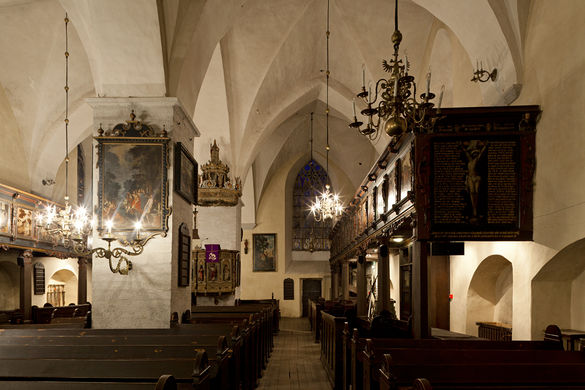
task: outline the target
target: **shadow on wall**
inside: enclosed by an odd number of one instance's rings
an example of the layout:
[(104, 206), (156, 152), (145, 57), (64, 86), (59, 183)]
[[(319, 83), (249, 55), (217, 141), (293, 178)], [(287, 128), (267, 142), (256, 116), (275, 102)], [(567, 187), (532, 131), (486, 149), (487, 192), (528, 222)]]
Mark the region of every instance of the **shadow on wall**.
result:
[[(73, 272), (68, 269), (60, 269), (53, 274), (50, 279), (48, 285), (64, 285), (64, 296), (63, 300), (65, 305), (72, 303), (77, 304), (78, 288), (78, 280), (76, 276)], [(50, 297), (47, 297), (48, 302)]]
[(512, 325), (513, 272), (512, 263), (504, 257), (497, 255), (493, 255), (488, 257), (481, 262), (477, 268), (471, 280), (467, 295), (467, 312), (466, 333), (474, 336), (478, 336), (478, 327), (475, 322), (496, 322), (508, 324)]
[(0, 262), (0, 310), (12, 310), (20, 308), (20, 277), (18, 265), (11, 262)]
[(532, 280), (532, 330), (531, 335), (533, 339), (542, 339), (544, 330), (548, 324), (555, 324), (562, 328), (585, 329), (585, 239), (581, 239), (565, 247), (545, 264)]

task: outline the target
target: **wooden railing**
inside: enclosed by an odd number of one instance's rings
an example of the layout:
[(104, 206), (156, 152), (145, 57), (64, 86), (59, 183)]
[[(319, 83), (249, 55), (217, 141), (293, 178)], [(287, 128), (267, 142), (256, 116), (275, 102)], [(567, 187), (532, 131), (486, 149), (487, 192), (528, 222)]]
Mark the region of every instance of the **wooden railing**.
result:
[(478, 337), (494, 341), (512, 341), (512, 329), (511, 325), (495, 322), (475, 322), (478, 326)]

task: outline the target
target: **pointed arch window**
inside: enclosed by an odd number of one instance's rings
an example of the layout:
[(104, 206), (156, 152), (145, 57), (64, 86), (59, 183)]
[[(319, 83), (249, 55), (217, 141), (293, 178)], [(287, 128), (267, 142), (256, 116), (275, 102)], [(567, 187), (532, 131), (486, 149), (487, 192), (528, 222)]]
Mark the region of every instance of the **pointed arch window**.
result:
[(320, 195), (326, 184), (330, 184), (329, 178), (327, 172), (315, 160), (310, 160), (299, 172), (296, 178), (293, 190), (293, 202), (292, 247), (293, 251), (329, 251), (329, 236), (332, 226), (332, 220), (316, 222), (309, 210), (311, 203), (315, 201), (315, 197)]

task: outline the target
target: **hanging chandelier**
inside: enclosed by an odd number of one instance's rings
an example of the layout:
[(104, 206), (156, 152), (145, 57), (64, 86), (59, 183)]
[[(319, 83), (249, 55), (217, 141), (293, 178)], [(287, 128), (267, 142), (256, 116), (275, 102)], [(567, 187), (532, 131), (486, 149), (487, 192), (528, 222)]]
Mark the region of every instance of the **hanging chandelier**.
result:
[[(366, 91), (365, 76), (365, 69), (362, 70), (362, 91), (356, 95), (366, 104), (367, 108), (361, 110), (361, 114), (368, 118), (365, 128), (360, 127), (365, 123), (357, 119), (355, 99), (353, 105), (354, 121), (348, 125), (356, 130), (361, 134), (372, 140), (378, 138), (380, 127), (391, 137), (397, 137), (408, 131), (422, 132), (431, 130), (436, 120), (436, 113), (433, 109), (434, 105), (431, 101), (435, 96), (430, 90), (431, 75), (430, 68), (426, 78), (426, 92), (420, 95), (420, 100), (417, 100), (417, 87), (413, 76), (408, 74), (409, 68), (408, 57), (404, 62), (398, 58), (399, 47), (402, 40), (402, 35), (398, 28), (398, 0), (395, 0), (395, 28), (392, 38), (394, 53), (390, 61), (382, 60), (382, 66), (385, 72), (390, 73), (389, 78), (382, 78), (377, 81), (372, 92), (370, 85)], [(440, 109), (443, 93), (441, 89), (438, 107)]]
[(69, 159), (68, 154), (69, 150), (68, 133), (69, 120), (68, 116), (69, 94), (69, 61), (68, 38), (68, 26), (69, 20), (66, 13), (65, 20), (65, 88), (65, 117), (64, 121), (65, 125), (65, 204), (63, 208), (58, 208), (53, 204), (44, 206), (44, 209), (38, 214), (37, 225), (51, 236), (54, 244), (73, 249), (77, 252), (82, 252), (86, 250), (88, 243), (87, 239), (91, 232), (93, 227), (93, 223), (86, 209), (82, 206), (74, 208), (70, 202), (69, 193)]
[[(320, 196), (317, 196), (315, 201), (311, 206), (310, 210), (316, 222), (324, 221), (341, 215), (343, 211), (343, 205), (338, 195), (330, 191), (330, 185), (326, 183), (325, 189)], [(329, 61), (329, 42), (330, 34), (329, 25), (330, 5), (328, 0), (327, 5), (327, 17), (326, 40), (326, 68), (325, 72), (326, 78), (326, 152), (326, 168), (327, 176), (329, 171), (328, 166), (328, 157), (330, 148), (329, 143), (329, 125), (328, 121), (329, 117), (329, 80), (330, 76)]]

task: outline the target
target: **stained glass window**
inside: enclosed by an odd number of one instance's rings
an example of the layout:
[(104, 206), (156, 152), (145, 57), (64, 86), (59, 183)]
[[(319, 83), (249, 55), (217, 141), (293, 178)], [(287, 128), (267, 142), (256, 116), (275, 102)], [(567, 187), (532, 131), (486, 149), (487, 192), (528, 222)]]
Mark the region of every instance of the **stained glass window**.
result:
[(329, 235), (332, 227), (332, 223), (331, 219), (319, 222), (315, 221), (310, 211), (311, 204), (315, 201), (315, 197), (320, 195), (324, 190), (326, 184), (330, 184), (327, 172), (315, 161), (311, 160), (301, 169), (296, 178), (293, 190), (293, 242), (292, 249), (296, 251), (330, 251)]

